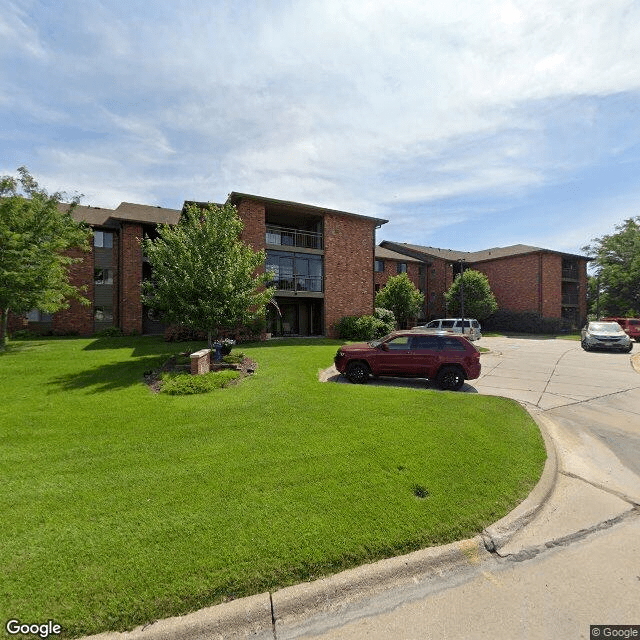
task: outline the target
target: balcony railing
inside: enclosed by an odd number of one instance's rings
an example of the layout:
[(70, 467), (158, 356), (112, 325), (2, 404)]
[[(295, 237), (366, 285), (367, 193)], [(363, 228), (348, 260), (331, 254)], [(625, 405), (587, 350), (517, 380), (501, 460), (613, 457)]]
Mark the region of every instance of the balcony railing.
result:
[(266, 242), (267, 244), (319, 250), (323, 250), (323, 234), (318, 232), (303, 231), (296, 229), (267, 225), (266, 228)]
[(322, 276), (295, 276), (290, 278), (277, 278), (270, 282), (269, 285), (274, 287), (279, 291), (306, 292), (323, 293), (323, 280)]
[(579, 273), (577, 268), (563, 268), (562, 271), (562, 278), (565, 279), (578, 280), (579, 278)]

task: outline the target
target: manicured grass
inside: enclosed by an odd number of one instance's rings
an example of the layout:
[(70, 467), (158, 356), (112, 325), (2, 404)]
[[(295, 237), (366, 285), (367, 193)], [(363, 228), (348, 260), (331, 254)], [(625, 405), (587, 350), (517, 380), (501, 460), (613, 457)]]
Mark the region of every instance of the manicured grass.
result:
[(540, 475), (546, 457), (538, 428), (517, 403), (498, 398), (424, 390), (318, 383), (318, 371), (330, 365), (339, 342), (329, 340), (275, 341), (241, 348), (259, 366), (256, 373), (235, 386), (200, 395), (178, 396), (151, 393), (142, 381), (144, 372), (187, 345), (169, 345), (156, 338), (140, 338), (44, 339), (11, 343), (9, 352), (0, 357), (2, 482), (0, 486), (0, 599), (5, 617), (34, 623), (54, 618), (67, 637), (125, 628), (235, 598), (315, 578), (358, 564), (474, 535), (509, 511), (530, 492)]

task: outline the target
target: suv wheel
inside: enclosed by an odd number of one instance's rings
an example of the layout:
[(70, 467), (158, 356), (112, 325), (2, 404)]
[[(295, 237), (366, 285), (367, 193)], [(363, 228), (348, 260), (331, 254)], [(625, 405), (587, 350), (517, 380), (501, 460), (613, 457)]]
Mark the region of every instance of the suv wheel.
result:
[(590, 351), (590, 347), (586, 341), (587, 340), (582, 340), (581, 344), (582, 348), (586, 351)]
[(441, 368), (436, 377), (436, 382), (440, 389), (445, 390), (456, 391), (460, 389), (464, 382), (464, 377), (462, 372), (458, 367), (451, 366)]
[(368, 366), (361, 362), (354, 362), (349, 365), (346, 371), (346, 375), (350, 382), (357, 384), (361, 384), (366, 383), (369, 377), (370, 372)]

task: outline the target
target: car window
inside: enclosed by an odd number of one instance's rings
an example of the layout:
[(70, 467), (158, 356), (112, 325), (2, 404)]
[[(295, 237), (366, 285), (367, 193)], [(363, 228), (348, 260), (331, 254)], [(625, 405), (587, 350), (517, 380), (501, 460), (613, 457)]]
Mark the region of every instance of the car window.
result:
[(410, 336), (399, 336), (390, 340), (386, 343), (390, 350), (405, 350), (409, 349), (409, 344)]
[(439, 326), (439, 321), (431, 321), (425, 326), (428, 328), (438, 328)]
[(453, 328), (454, 326), (454, 320), (443, 320), (442, 323), (442, 327), (445, 328)]
[(441, 342), (441, 348), (445, 350), (466, 351), (463, 343), (455, 338), (451, 337), (444, 337), (440, 338)]
[(436, 336), (417, 336), (412, 339), (411, 346), (412, 350), (418, 350), (422, 351), (427, 350), (438, 350), (439, 346), (439, 342)]

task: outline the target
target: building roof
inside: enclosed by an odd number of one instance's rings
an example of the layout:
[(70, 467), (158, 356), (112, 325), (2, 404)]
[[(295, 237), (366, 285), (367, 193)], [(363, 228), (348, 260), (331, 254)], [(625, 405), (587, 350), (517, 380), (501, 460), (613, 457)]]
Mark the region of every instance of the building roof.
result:
[(306, 213), (320, 215), (328, 213), (333, 214), (356, 217), (362, 219), (367, 219), (376, 223), (376, 227), (388, 222), (388, 220), (349, 212), (331, 209), (307, 204), (275, 199), (256, 195), (236, 192), (231, 192), (228, 197), (227, 201), (236, 204), (243, 199), (255, 201), (285, 209), (290, 209)]
[[(180, 211), (161, 207), (123, 202), (115, 209), (77, 205), (72, 212), (72, 217), (77, 221), (83, 221), (93, 226), (111, 226), (117, 221), (126, 221), (153, 224), (176, 224), (180, 217)], [(68, 210), (71, 205), (65, 204), (60, 204), (60, 210)]]
[(422, 262), (421, 260), (402, 254), (380, 246), (375, 246), (375, 259), (384, 259), (395, 260), (405, 262), (413, 262), (418, 263)]
[(419, 259), (437, 258), (453, 262), (461, 260), (471, 263), (476, 263), (503, 258), (542, 252), (589, 260), (587, 256), (573, 254), (522, 244), (518, 244), (505, 247), (497, 247), (475, 252), (468, 252), (445, 249), (387, 241), (383, 241), (379, 246), (401, 253), (405, 253)]

